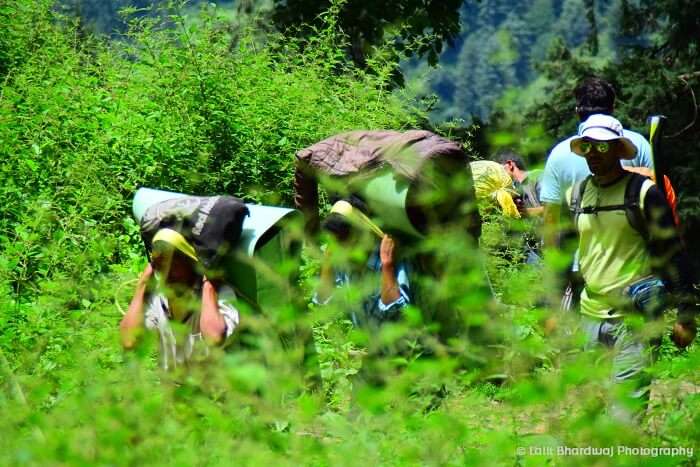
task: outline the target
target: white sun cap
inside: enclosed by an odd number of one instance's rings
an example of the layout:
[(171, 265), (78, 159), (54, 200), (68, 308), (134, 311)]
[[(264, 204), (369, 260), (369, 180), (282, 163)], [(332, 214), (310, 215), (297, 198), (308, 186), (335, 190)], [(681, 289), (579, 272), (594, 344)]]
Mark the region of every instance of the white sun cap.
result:
[(593, 114), (579, 126), (579, 137), (572, 140), (570, 144), (571, 151), (579, 155), (585, 154), (581, 149), (581, 143), (595, 141), (605, 141), (609, 142), (616, 141), (620, 143), (615, 155), (623, 159), (633, 159), (637, 153), (637, 149), (630, 139), (625, 137), (622, 125), (619, 121), (610, 115), (600, 114)]

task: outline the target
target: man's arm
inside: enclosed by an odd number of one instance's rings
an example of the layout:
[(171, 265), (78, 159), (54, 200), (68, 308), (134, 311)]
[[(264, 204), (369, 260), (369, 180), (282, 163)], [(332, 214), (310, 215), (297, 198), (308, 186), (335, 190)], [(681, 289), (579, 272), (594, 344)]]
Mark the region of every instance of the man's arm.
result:
[(545, 249), (552, 248), (556, 248), (559, 246), (560, 222), (560, 217), (561, 207), (559, 204), (547, 203), (543, 207), (543, 233), (542, 231), (544, 245)]
[(381, 302), (386, 305), (397, 301), (401, 296), (398, 282), (396, 278), (396, 274), (394, 262), (394, 254), (395, 244), (391, 236), (385, 235), (382, 240), (380, 247), (381, 273)]
[(672, 211), (658, 186), (652, 186), (647, 193), (644, 202), (644, 213), (649, 225), (649, 248), (653, 272), (663, 279), (669, 291), (674, 295), (678, 309), (677, 321), (674, 327), (672, 338), (677, 345), (682, 348), (690, 344), (694, 338), (696, 333), (695, 317), (697, 313), (696, 296), (693, 284), (695, 276), (688, 257), (675, 225)]
[(394, 243), (390, 236), (385, 236), (380, 247), (381, 273), (381, 286), (379, 295), (373, 295), (373, 301), (365, 303), (365, 313), (381, 321), (396, 319), (404, 307), (411, 303), (410, 288), (406, 266), (402, 263), (396, 264), (395, 259)]
[(544, 215), (544, 207), (542, 206), (537, 206), (539, 207), (535, 207), (525, 208), (525, 212), (528, 217), (539, 217)]
[(127, 350), (134, 348), (143, 330), (144, 324), (144, 306), (147, 288), (149, 282), (153, 276), (153, 269), (150, 262), (141, 274), (133, 296), (126, 313), (120, 323), (120, 334), (122, 346)]
[(561, 181), (561, 176), (558, 166), (561, 165), (560, 160), (559, 144), (549, 154), (543, 171), (539, 178), (537, 186), (538, 192), (538, 198), (543, 207), (543, 230), (542, 234), (543, 238), (544, 248), (556, 248), (558, 245), (558, 240), (560, 216), (561, 204), (563, 199)]
[(218, 296), (217, 289), (210, 281), (205, 278), (202, 285), (200, 324), (200, 330), (205, 341), (210, 344), (215, 345), (221, 344), (224, 340), (226, 335), (227, 326), (224, 318), (219, 311)]

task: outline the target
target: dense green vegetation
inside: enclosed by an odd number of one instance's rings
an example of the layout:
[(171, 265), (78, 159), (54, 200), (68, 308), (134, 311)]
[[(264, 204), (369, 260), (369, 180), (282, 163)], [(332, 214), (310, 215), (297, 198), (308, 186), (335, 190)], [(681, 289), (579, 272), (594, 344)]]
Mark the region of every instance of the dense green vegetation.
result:
[[(590, 465), (695, 465), (700, 435), (697, 344), (682, 354), (665, 341), (656, 366), (651, 406), (638, 427), (622, 426), (602, 414), (606, 399), (614, 396), (601, 354), (580, 351), (572, 317), (563, 317), (557, 333), (545, 337), (541, 322), (551, 312), (541, 306), (543, 293), (553, 288), (544, 271), (521, 265), (517, 237), (504, 234), (509, 227), (498, 217), (487, 219), (483, 237), (488, 269), (503, 307), (469, 291), (480, 268), (474, 251), (460, 234), (450, 233), (426, 241), (452, 260), (454, 274), (428, 284), (470, 328), (451, 342), (420, 342), (415, 336), (429, 325), (421, 309), (412, 308), (406, 324), (386, 327), (381, 334), (382, 345), (402, 352), (377, 357), (375, 368), (386, 379), (383, 387), (364, 385), (356, 376), (368, 337), (352, 330), (343, 314), (315, 310), (298, 316), (313, 319), (322, 368), (323, 390), (304, 391), (297, 356), (274, 340), (275, 316), (248, 317), (262, 328), (259, 351), (218, 353), (209, 365), (195, 366), (186, 373), (164, 374), (155, 368), (156, 344), (152, 341), (131, 355), (123, 353), (117, 341), (117, 324), (130, 294), (130, 284), (145, 263), (137, 227), (130, 216), (130, 201), (137, 186), (149, 186), (197, 194), (228, 193), (259, 203), (291, 204), (293, 156), (297, 150), (337, 132), (361, 128), (412, 129), (428, 121), (419, 101), (407, 91), (395, 88), (394, 54), (380, 54), (360, 68), (347, 59), (348, 42), (337, 22), (342, 2), (334, 3), (313, 32), (299, 39), (270, 34), (263, 44), (244, 32), (234, 41), (213, 7), (204, 7), (197, 21), (185, 20), (176, 5), (133, 20), (122, 41), (106, 42), (87, 33), (80, 22), (56, 12), (49, 1), (19, 2), (0, 0), (0, 149), (2, 173), (0, 227), (0, 463), (10, 465), (233, 464), (339, 465), (371, 464)], [(569, 446), (694, 447), (695, 454), (676, 457), (519, 455), (517, 447)], [(682, 49), (672, 41), (678, 63), (695, 64), (697, 48)], [(503, 129), (521, 131), (529, 116), (502, 120)], [(563, 101), (564, 89), (583, 68), (575, 67), (552, 96)], [(575, 60), (564, 54), (550, 66), (563, 66)], [(566, 132), (563, 127), (544, 120), (546, 129)], [(303, 277), (313, 277), (313, 259)]]
[[(434, 93), (441, 99), (430, 114), (435, 122), (456, 118), (471, 118), (488, 119), (497, 100), (509, 89), (527, 85), (538, 77), (537, 65), (544, 60), (550, 47), (558, 41), (569, 47), (586, 47), (604, 59), (615, 58), (617, 45), (621, 44), (618, 29), (624, 2), (586, 2), (581, 0), (455, 1), (418, 2), (411, 0), (380, 2), (349, 0), (344, 2), (338, 18), (338, 25), (348, 36), (347, 57), (362, 69), (379, 53), (389, 57), (397, 66), (394, 72), (394, 82), (403, 83), (405, 73), (411, 80), (425, 80), (425, 94)], [(310, 36), (323, 20), (321, 13), (331, 4), (326, 1), (282, 0), (272, 1), (226, 0), (217, 3), (221, 11), (228, 13), (227, 27), (237, 32), (242, 25), (253, 24), (259, 29), (275, 30), (296, 36)], [(137, 8), (132, 14), (141, 15), (153, 12), (147, 6), (166, 2), (110, 0), (61, 0), (62, 8), (82, 18), (83, 27), (96, 32), (114, 35), (125, 30), (126, 22), (118, 13), (120, 8), (129, 5)], [(187, 4), (193, 13), (201, 2), (196, 0)], [(397, 68), (402, 59), (402, 72)]]
[(455, 44), (442, 55), (439, 68), (434, 71), (421, 66), (408, 68), (408, 76), (427, 80), (429, 89), (440, 97), (431, 117), (437, 121), (456, 118), (489, 120), (494, 110), (494, 106), (506, 91), (526, 86), (537, 81), (534, 91), (540, 91), (542, 83), (538, 68), (547, 58), (548, 50), (557, 44), (572, 48), (586, 49), (605, 59), (615, 58), (618, 41), (618, 27), (622, 2), (587, 2), (580, 0), (523, 0), (513, 1), (498, 0), (486, 2), (464, 2), (460, 10), (461, 34)]

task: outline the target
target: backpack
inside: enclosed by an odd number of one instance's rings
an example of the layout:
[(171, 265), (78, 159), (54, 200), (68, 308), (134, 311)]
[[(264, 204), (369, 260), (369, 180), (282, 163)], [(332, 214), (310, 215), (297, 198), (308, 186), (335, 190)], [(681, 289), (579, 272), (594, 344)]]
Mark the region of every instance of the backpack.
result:
[(198, 257), (206, 270), (218, 269), (221, 260), (233, 246), (237, 244), (241, 236), (243, 222), (249, 211), (242, 200), (229, 196), (216, 196), (208, 197), (187, 196), (165, 200), (155, 204), (147, 209), (140, 222), (140, 232), (148, 253), (152, 252), (152, 240), (159, 229), (168, 228), (175, 230), (181, 234), (192, 244)]
[(572, 191), (571, 201), (569, 209), (576, 229), (578, 225), (578, 219), (581, 214), (594, 214), (598, 212), (620, 210), (624, 210), (628, 221), (631, 227), (641, 235), (645, 242), (649, 242), (649, 232), (647, 224), (641, 204), (641, 194), (644, 183), (648, 180), (651, 181), (648, 177), (637, 173), (632, 173), (626, 184), (624, 199), (624, 204), (611, 205), (607, 206), (591, 206), (581, 207), (584, 192), (588, 183), (592, 178), (592, 174), (574, 184)]

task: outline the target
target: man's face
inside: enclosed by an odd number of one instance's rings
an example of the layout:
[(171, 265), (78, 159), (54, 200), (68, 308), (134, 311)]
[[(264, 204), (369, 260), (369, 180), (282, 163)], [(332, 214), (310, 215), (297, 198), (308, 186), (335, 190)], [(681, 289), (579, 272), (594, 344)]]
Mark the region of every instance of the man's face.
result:
[(363, 268), (367, 262), (369, 255), (376, 245), (376, 239), (371, 232), (355, 227), (351, 227), (347, 236), (340, 237), (331, 232), (326, 233), (325, 243), (336, 267), (343, 269), (357, 270)]
[(597, 176), (604, 176), (613, 173), (620, 164), (620, 159), (618, 155), (619, 148), (615, 141), (607, 141), (587, 140), (581, 145), (585, 152), (584, 156), (591, 172)]
[(513, 178), (514, 176), (516, 164), (511, 160), (509, 160), (502, 164), (504, 168), (510, 177)]
[(178, 253), (172, 250), (165, 252), (161, 252), (154, 254), (152, 261), (154, 268), (160, 273), (167, 283), (173, 286), (179, 285), (185, 287), (191, 287), (196, 281), (196, 274), (192, 263), (189, 259)]

